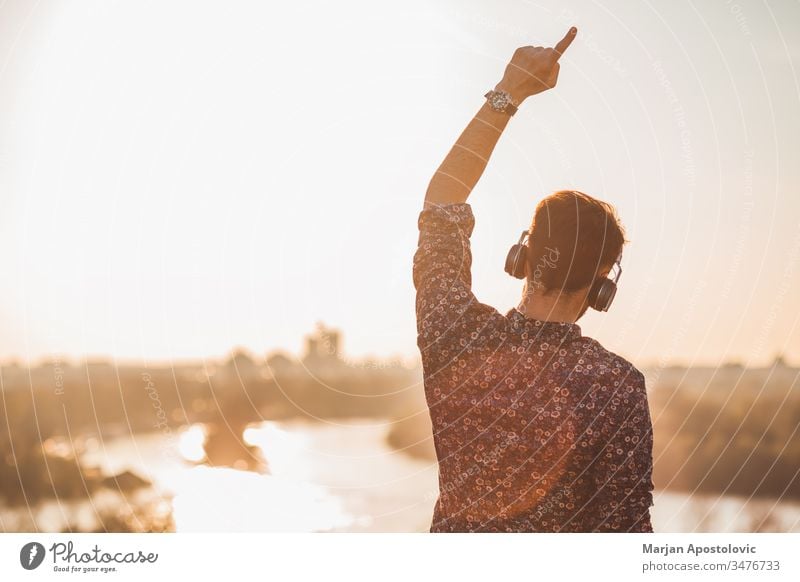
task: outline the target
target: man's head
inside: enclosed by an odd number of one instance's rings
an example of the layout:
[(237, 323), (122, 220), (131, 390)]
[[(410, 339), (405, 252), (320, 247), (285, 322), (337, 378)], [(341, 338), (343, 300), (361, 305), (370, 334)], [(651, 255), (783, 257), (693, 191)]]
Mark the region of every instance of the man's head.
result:
[[(555, 295), (565, 300), (585, 299), (593, 282), (608, 273), (619, 256), (625, 241), (624, 232), (613, 207), (609, 204), (577, 191), (563, 190), (554, 193), (540, 202), (536, 209), (530, 231), (527, 256), (527, 277), (528, 291), (539, 296)], [(580, 314), (585, 312), (585, 305)]]

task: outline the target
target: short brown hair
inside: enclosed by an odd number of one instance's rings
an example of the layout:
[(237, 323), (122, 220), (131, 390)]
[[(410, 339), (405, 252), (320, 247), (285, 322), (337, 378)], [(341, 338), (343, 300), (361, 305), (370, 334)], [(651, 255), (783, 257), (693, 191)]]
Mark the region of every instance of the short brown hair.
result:
[(544, 199), (537, 205), (530, 230), (528, 258), (528, 279), (547, 290), (562, 290), (566, 292), (573, 292), (590, 286), (597, 278), (602, 269), (611, 267), (620, 254), (625, 241), (624, 231), (613, 206), (578, 191), (563, 190), (558, 191)]

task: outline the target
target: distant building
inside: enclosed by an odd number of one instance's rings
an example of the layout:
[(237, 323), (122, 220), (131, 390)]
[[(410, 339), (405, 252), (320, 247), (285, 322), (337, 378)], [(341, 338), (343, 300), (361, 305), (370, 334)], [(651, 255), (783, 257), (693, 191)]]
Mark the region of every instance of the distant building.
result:
[(331, 371), (341, 366), (340, 354), (341, 342), (341, 335), (339, 331), (328, 328), (323, 323), (318, 323), (316, 331), (306, 337), (305, 350), (302, 360), (305, 367), (313, 371)]

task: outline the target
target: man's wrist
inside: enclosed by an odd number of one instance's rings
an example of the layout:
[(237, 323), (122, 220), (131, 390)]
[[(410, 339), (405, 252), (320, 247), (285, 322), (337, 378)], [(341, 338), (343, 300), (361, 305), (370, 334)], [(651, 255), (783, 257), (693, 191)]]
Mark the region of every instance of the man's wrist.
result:
[(515, 107), (519, 107), (526, 97), (522, 96), (518, 89), (510, 86), (502, 80), (495, 87), (494, 91), (502, 91), (507, 93), (511, 96), (512, 103)]

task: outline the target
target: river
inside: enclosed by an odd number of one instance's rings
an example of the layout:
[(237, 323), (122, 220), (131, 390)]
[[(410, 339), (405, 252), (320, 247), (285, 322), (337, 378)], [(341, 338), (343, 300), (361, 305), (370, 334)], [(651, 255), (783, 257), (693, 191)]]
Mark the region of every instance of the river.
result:
[[(389, 447), (385, 438), (390, 424), (371, 420), (349, 420), (339, 422), (262, 422), (245, 430), (245, 442), (260, 448), (269, 465), (265, 474), (229, 468), (192, 464), (203, 456), (204, 429), (197, 424), (174, 436), (152, 433), (106, 439), (89, 439), (83, 458), (87, 464), (100, 466), (107, 474), (130, 470), (152, 482), (156, 511), (171, 512), (177, 532), (210, 531), (301, 531), (422, 532), (428, 529), (436, 494), (437, 474), (435, 462), (412, 458)], [(661, 532), (800, 531), (800, 503), (726, 496), (691, 495), (657, 490), (652, 515), (655, 530)], [(96, 526), (98, 509), (141, 502), (141, 493), (129, 496), (107, 493), (82, 502), (47, 502), (35, 509), (35, 521), (40, 531), (60, 531), (69, 518), (87, 529)], [(8, 527), (11, 514), (7, 508), (3, 513)]]

